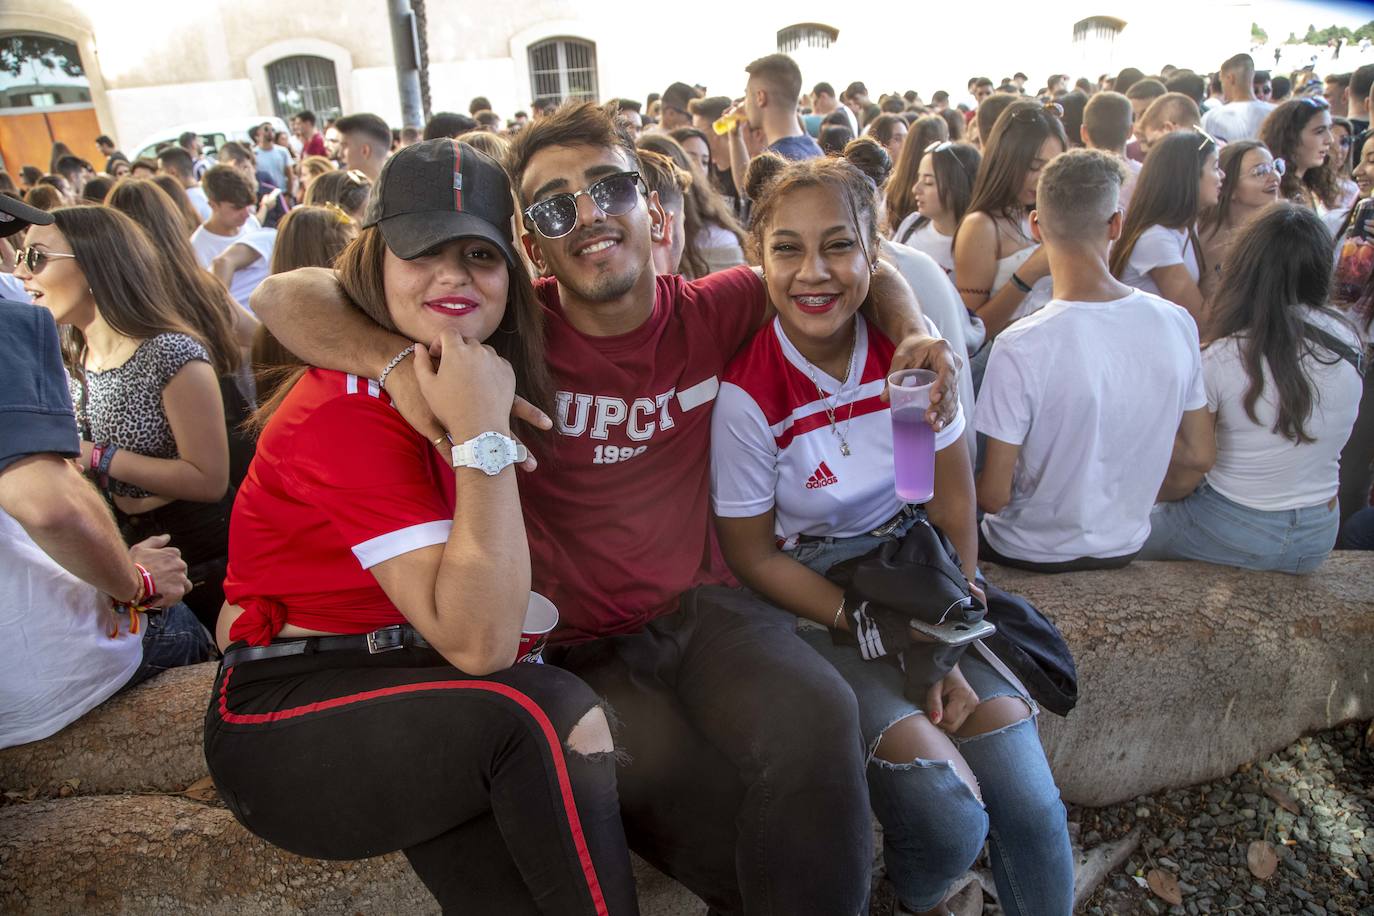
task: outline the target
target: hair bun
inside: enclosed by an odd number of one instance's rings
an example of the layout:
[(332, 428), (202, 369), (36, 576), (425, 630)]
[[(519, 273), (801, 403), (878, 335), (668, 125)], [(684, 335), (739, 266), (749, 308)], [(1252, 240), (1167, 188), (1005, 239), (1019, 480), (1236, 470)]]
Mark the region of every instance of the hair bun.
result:
[(784, 158), (770, 151), (756, 156), (750, 163), (746, 174), (745, 193), (751, 200), (758, 201), (765, 195), (770, 187), (787, 167), (788, 163)]
[(873, 138), (868, 136), (863, 136), (850, 141), (843, 150), (843, 157), (851, 164), (857, 168), (874, 183), (875, 187), (880, 188), (885, 184), (893, 166), (892, 160), (886, 149)]

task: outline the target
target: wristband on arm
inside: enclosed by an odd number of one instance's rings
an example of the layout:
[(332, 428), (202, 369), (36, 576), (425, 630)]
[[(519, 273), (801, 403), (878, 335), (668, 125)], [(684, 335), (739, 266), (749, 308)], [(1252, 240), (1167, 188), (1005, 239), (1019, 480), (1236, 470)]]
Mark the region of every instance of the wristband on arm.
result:
[(1019, 290), (1023, 293), (1030, 293), (1032, 289), (1032, 286), (1026, 283), (1017, 273), (1013, 272), (1010, 278), (1011, 283)]

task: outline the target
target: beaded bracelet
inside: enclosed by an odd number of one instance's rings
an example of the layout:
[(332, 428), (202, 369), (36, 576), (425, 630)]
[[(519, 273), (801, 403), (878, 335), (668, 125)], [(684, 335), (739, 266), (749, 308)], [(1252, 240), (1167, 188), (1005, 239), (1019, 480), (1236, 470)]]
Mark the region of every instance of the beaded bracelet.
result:
[(378, 388), (385, 391), (385, 384), (390, 374), (402, 361), (416, 350), (416, 344), (411, 344), (394, 356), (383, 370), (378, 379)]
[[(149, 569), (135, 562), (135, 567), (140, 577), (138, 591), (132, 600), (124, 601), (112, 597), (111, 606), (113, 611), (128, 611), (130, 619), (129, 633), (137, 635), (140, 631), (139, 613), (147, 613), (153, 609), (153, 602), (160, 597), (156, 591), (155, 581)], [(117, 620), (111, 619), (109, 635), (112, 639), (118, 635)]]

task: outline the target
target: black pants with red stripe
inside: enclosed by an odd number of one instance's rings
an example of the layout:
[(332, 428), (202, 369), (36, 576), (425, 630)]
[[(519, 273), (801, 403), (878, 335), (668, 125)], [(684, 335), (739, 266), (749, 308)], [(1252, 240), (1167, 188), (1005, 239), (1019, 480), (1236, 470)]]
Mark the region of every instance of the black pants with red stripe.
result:
[(636, 914), (634, 883), (619, 814), (613, 754), (582, 755), (565, 750), (568, 733), (598, 701), (594, 693), (573, 675), (551, 666), (523, 664), (483, 678), (465, 675), (432, 650), (409, 648), (380, 654), (333, 652), (249, 662), (219, 671), (206, 721), (205, 749), (210, 771), (228, 806), (250, 831), (291, 852), (322, 859), (356, 859), (401, 850), (447, 914)]
[(624, 750), (618, 789), (628, 840), (639, 855), (692, 890), (719, 913), (758, 916), (841, 916), (865, 912), (873, 857), (872, 824), (865, 774), (865, 753), (854, 692), (831, 665), (794, 634), (796, 618), (739, 589), (703, 587), (683, 595), (678, 612), (655, 619), (640, 631), (546, 652), (607, 699), (620, 722), (616, 745)]

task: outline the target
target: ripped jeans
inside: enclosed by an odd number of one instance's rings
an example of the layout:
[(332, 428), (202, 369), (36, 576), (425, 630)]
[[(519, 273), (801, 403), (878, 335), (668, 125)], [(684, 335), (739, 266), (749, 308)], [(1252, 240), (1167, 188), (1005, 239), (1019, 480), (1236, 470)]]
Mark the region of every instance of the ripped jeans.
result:
[[(988, 838), (1000, 905), (1009, 916), (1068, 916), (1072, 910), (1074, 875), (1065, 811), (1037, 734), (1034, 703), (970, 647), (959, 668), (981, 700), (1020, 695), (1034, 712), (1031, 717), (989, 733), (967, 738), (949, 736), (980, 783), (982, 804), (948, 761), (919, 759), (905, 764), (889, 763), (873, 755), (881, 736), (892, 724), (923, 711), (904, 696), (904, 676), (897, 666), (884, 660), (864, 661), (855, 647), (834, 645), (827, 629), (807, 627), (797, 634), (831, 663), (852, 688), (858, 701), (861, 728), (868, 751), (867, 778), (873, 810), (883, 827), (885, 870), (905, 908), (915, 911), (931, 909), (943, 900), (951, 883), (971, 867)], [(800, 544), (789, 555), (821, 574), (833, 564), (872, 551), (883, 539), (869, 535)]]

